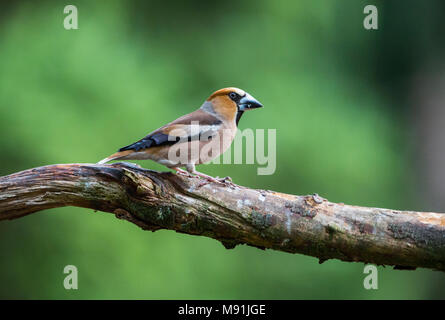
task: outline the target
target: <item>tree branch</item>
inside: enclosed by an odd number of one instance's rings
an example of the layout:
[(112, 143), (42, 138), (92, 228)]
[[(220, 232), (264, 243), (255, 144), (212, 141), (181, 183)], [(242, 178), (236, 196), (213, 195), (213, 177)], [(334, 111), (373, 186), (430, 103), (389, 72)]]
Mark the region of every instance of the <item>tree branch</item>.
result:
[(421, 267), (445, 271), (445, 215), (436, 213), (404, 211), (362, 207), (333, 203), (316, 195), (298, 196), (263, 190), (255, 190), (235, 185), (225, 185), (212, 183), (204, 184), (199, 178), (179, 176), (171, 173), (146, 170), (126, 163), (116, 163), (111, 165), (69, 164), (45, 166), (24, 171), (0, 178), (0, 220), (13, 219), (45, 209), (67, 206), (76, 206), (114, 213), (118, 218), (125, 219), (146, 230), (170, 229), (179, 232), (210, 237), (221, 241), (226, 248), (233, 248), (238, 244), (245, 244), (263, 249), (267, 248), (292, 253), (300, 253), (320, 258), (320, 263), (328, 259), (390, 265), (405, 269)]

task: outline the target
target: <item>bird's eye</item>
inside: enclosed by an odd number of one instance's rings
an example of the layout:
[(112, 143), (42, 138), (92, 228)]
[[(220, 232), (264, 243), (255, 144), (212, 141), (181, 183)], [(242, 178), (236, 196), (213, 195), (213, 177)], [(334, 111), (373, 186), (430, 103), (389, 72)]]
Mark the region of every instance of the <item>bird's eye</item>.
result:
[(229, 97), (233, 100), (234, 100), (239, 96), (234, 92), (230, 92), (229, 95)]

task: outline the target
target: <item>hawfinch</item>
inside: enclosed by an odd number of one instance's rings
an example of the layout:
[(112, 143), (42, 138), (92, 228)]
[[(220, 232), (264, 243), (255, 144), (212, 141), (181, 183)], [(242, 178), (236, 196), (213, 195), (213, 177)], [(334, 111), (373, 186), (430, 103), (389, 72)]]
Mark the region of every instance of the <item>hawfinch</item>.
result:
[[(213, 93), (202, 105), (198, 110), (183, 116), (168, 124), (152, 132), (140, 140), (122, 148), (117, 152), (97, 163), (102, 164), (112, 160), (138, 160), (151, 159), (174, 170), (179, 174), (194, 174), (214, 182), (222, 182), (195, 170), (195, 166), (210, 161), (226, 151), (230, 146), (236, 134), (238, 122), (245, 111), (261, 107), (263, 105), (250, 95), (239, 88), (224, 88)], [(180, 168), (185, 167), (186, 171)]]

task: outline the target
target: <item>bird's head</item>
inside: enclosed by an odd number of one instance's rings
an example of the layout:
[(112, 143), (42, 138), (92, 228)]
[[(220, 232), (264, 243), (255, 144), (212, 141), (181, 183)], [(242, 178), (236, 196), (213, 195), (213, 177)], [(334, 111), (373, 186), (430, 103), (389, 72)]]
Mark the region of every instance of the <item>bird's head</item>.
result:
[(206, 101), (203, 106), (203, 108), (207, 108), (211, 107), (213, 112), (214, 112), (219, 116), (229, 121), (236, 121), (236, 125), (244, 112), (249, 110), (259, 108), (264, 106), (249, 94), (246, 92), (240, 89), (232, 87), (228, 88), (220, 89), (212, 94)]

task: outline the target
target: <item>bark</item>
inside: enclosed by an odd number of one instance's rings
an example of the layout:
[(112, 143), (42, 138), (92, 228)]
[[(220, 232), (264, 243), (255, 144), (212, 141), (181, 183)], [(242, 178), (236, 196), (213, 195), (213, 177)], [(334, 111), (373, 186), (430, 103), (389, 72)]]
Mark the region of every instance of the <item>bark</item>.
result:
[(169, 229), (188, 234), (206, 236), (219, 240), (227, 248), (233, 248), (239, 244), (245, 244), (263, 249), (267, 248), (292, 253), (299, 253), (319, 258), (320, 263), (328, 259), (339, 259), (343, 261), (360, 262), (394, 266), (400, 269), (413, 269), (420, 267), (445, 271), (445, 215), (437, 213), (405, 211), (354, 206), (330, 202), (317, 195), (297, 196), (266, 190), (256, 190), (232, 184), (204, 183), (200, 178), (181, 176), (166, 172), (156, 172), (121, 162), (109, 165), (75, 164), (52, 165), (31, 169), (0, 178), (0, 220), (13, 219), (45, 209), (67, 206), (74, 206), (114, 213), (118, 218), (125, 219), (146, 230)]

